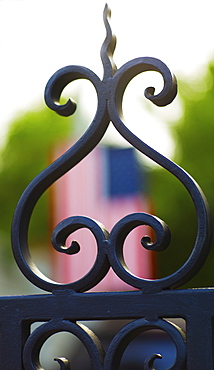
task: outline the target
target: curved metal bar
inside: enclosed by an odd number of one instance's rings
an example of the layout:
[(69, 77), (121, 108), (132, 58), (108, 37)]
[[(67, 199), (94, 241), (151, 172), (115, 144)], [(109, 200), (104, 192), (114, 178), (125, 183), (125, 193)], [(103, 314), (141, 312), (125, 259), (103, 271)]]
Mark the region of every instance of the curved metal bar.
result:
[[(169, 69), (163, 62), (156, 58), (148, 57), (142, 57), (131, 60), (118, 69), (114, 76), (114, 79), (112, 80), (111, 93), (111, 97), (109, 101), (109, 111), (111, 115), (111, 118), (119, 116), (122, 117), (122, 101), (124, 92), (129, 82), (136, 76), (140, 73), (148, 71), (152, 71), (157, 72), (161, 74), (163, 78), (164, 84), (163, 90), (158, 94), (154, 95), (155, 91), (155, 87), (148, 87), (145, 91), (145, 97), (158, 106), (165, 106), (169, 104), (173, 101), (177, 94), (177, 82), (176, 78)], [(117, 129), (117, 119), (114, 124)]]
[(157, 359), (162, 359), (162, 355), (158, 354), (153, 354), (150, 358), (145, 360), (144, 365), (144, 370), (155, 370), (154, 366), (152, 365), (154, 365), (154, 361)]
[(22, 195), (15, 211), (12, 226), (12, 244), (14, 256), (19, 267), (22, 272), (32, 283), (45, 290), (50, 291), (54, 289), (62, 289), (62, 285), (49, 279), (41, 273), (34, 263), (29, 252), (28, 239), (28, 231), (30, 219), (34, 208), (38, 200), (50, 185), (81, 161), (99, 142), (103, 136), (109, 124), (109, 119), (106, 106), (106, 101), (103, 95), (104, 92), (99, 79), (94, 73), (87, 69), (77, 66), (69, 66), (62, 69), (55, 73), (47, 84), (46, 95), (46, 100), (48, 104), (60, 114), (67, 115), (68, 111), (74, 106), (69, 102), (62, 107), (58, 106), (53, 98), (59, 99), (61, 91), (67, 83), (79, 78), (85, 78), (92, 82), (96, 90), (98, 98), (98, 105), (96, 114), (90, 126), (80, 139), (65, 153), (42, 172), (30, 183)]
[(142, 141), (136, 136), (125, 126), (122, 109), (122, 101), (125, 89), (130, 80), (139, 73), (150, 70), (157, 71), (163, 76), (164, 82), (164, 89), (157, 95), (149, 96), (147, 91), (154, 92), (154, 88), (147, 89), (145, 94), (154, 104), (162, 106), (170, 103), (173, 99), (177, 90), (175, 79), (167, 67), (159, 60), (152, 58), (138, 58), (126, 64), (117, 71), (112, 81), (112, 92), (111, 97), (108, 103), (108, 108), (111, 120), (118, 132), (134, 147), (174, 175), (187, 189), (193, 201), (197, 215), (198, 229), (195, 244), (192, 252), (188, 259), (181, 268), (169, 276), (161, 279), (150, 281), (145, 281), (145, 284), (158, 287), (159, 289), (177, 287), (183, 284), (193, 277), (199, 270), (202, 266), (209, 252), (211, 244), (211, 218), (208, 205), (205, 197), (201, 189), (192, 177), (180, 167), (159, 153)]
[[(42, 370), (39, 358), (41, 349), (46, 340), (56, 333), (63, 332), (68, 332), (76, 336), (82, 343), (85, 347), (88, 352), (91, 364), (93, 370), (100, 370), (102, 364), (104, 359), (104, 351), (101, 343), (96, 335), (88, 328), (84, 325), (79, 323), (74, 323), (70, 321), (66, 320), (52, 320), (40, 326), (36, 329), (33, 332), (28, 338), (25, 344), (23, 352), (23, 358), (24, 368), (30, 370)], [(60, 370), (66, 369), (70, 370), (70, 366), (68, 360), (60, 357), (55, 359), (60, 365)]]
[(57, 361), (60, 365), (60, 370), (71, 370), (69, 361), (65, 358), (61, 357), (57, 358), (55, 358), (54, 361)]
[(112, 230), (109, 237), (108, 244), (109, 242), (108, 254), (110, 263), (113, 269), (118, 276), (124, 281), (128, 284), (137, 288), (141, 289), (145, 289), (147, 286), (148, 280), (139, 278), (131, 273), (128, 268), (124, 259), (123, 252), (123, 248), (125, 240), (129, 233), (135, 228), (141, 225), (146, 225), (151, 227), (155, 231), (156, 235), (156, 240), (153, 244), (148, 237), (143, 237), (141, 241), (142, 245), (148, 250), (161, 251), (165, 250), (168, 246), (170, 242), (171, 237), (169, 229), (167, 225), (161, 220), (156, 217), (149, 214), (143, 213), (135, 213), (126, 216), (117, 223)]
[[(173, 364), (167, 370), (184, 370), (185, 366), (186, 358), (186, 352), (185, 333), (177, 326), (164, 320), (160, 319), (156, 321), (151, 321), (144, 319), (140, 319), (129, 323), (118, 332), (110, 344), (107, 350), (103, 369), (106, 370), (115, 369), (115, 370), (119, 369), (120, 363), (123, 355), (127, 347), (132, 340), (138, 335), (146, 331), (154, 329), (159, 329), (168, 334), (174, 343), (177, 351), (176, 358)], [(152, 365), (150, 357), (149, 362), (147, 360), (147, 365)], [(154, 363), (154, 356), (160, 356), (158, 355), (152, 355), (153, 359), (152, 360)]]
[(73, 252), (73, 247), (77, 245), (72, 243), (68, 248), (64, 247), (67, 237), (72, 233), (77, 230), (81, 228), (86, 228), (90, 230), (93, 234), (96, 240), (97, 246), (97, 254), (96, 259), (93, 266), (89, 272), (83, 277), (79, 280), (75, 282), (66, 285), (67, 288), (72, 289), (76, 291), (85, 291), (91, 288), (99, 283), (104, 277), (107, 273), (109, 269), (109, 263), (107, 257), (105, 253), (105, 248), (106, 238), (108, 238), (108, 233), (104, 226), (89, 218), (80, 216), (71, 217), (62, 221), (62, 222), (57, 225), (52, 234), (52, 244), (56, 250), (62, 253), (71, 254), (78, 252), (78, 250)]

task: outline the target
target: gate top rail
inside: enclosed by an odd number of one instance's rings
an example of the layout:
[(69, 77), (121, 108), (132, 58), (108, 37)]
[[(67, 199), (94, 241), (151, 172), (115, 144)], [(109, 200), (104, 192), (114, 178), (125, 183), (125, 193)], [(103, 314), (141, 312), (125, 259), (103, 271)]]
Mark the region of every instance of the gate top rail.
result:
[[(209, 252), (211, 241), (210, 217), (207, 202), (200, 188), (191, 176), (177, 165), (150, 147), (128, 129), (124, 122), (122, 106), (123, 97), (126, 87), (133, 78), (140, 73), (147, 71), (155, 71), (161, 74), (163, 78), (163, 90), (155, 96), (155, 87), (148, 87), (144, 93), (146, 98), (158, 106), (164, 106), (171, 103), (177, 94), (177, 83), (175, 77), (164, 63), (158, 59), (149, 57), (140, 57), (127, 62), (118, 69), (113, 60), (113, 55), (116, 44), (116, 39), (111, 30), (109, 22), (110, 10), (106, 4), (104, 11), (104, 20), (106, 31), (106, 37), (101, 49), (101, 56), (104, 72), (102, 81), (93, 71), (85, 67), (76, 65), (66, 66), (55, 72), (48, 82), (45, 91), (45, 101), (48, 106), (62, 116), (68, 116), (73, 114), (76, 108), (76, 104), (71, 98), (63, 106), (59, 102), (63, 89), (71, 82), (78, 79), (85, 79), (90, 81), (96, 90), (98, 100), (96, 113), (89, 127), (79, 140), (65, 153), (42, 172), (31, 182), (22, 195), (16, 209), (12, 226), (12, 239), (13, 251), (17, 264), (24, 275), (34, 284), (44, 290), (51, 291), (63, 289), (70, 289), (80, 293), (93, 287), (104, 278), (111, 266), (117, 275), (128, 284), (145, 292), (149, 292), (178, 287), (185, 283), (196, 274), (203, 264)], [(119, 133), (134, 147), (171, 173), (186, 187), (193, 201), (197, 217), (197, 235), (193, 249), (187, 260), (177, 271), (166, 277), (154, 280), (150, 280), (137, 277), (128, 270), (123, 257), (123, 245), (128, 234), (139, 225), (148, 225), (156, 232), (156, 241), (152, 242), (147, 237), (143, 237), (141, 241), (143, 247), (150, 250), (161, 251), (165, 250), (170, 242), (170, 231), (165, 222), (154, 216), (146, 213), (136, 213), (130, 214), (119, 220), (110, 232), (98, 222), (89, 218), (81, 216), (72, 216), (59, 223), (55, 228), (52, 234), (52, 244), (56, 251), (70, 255), (79, 252), (79, 246), (77, 242), (73, 242), (70, 247), (65, 247), (66, 238), (74, 231), (83, 227), (89, 229), (96, 239), (97, 247), (97, 254), (95, 262), (91, 269), (87, 274), (77, 281), (66, 284), (61, 284), (46, 277), (38, 270), (31, 257), (28, 244), (28, 229), (30, 220), (35, 204), (46, 189), (54, 182), (77, 164), (95, 148), (107, 130), (110, 120)]]

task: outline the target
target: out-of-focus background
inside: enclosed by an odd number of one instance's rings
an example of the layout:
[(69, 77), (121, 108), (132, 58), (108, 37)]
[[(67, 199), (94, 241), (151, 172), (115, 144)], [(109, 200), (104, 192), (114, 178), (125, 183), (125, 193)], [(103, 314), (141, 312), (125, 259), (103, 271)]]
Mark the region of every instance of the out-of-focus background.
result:
[[(72, 117), (64, 118), (58, 116), (46, 107), (43, 98), (45, 85), (54, 72), (67, 65), (82, 65), (92, 70), (101, 78), (103, 72), (99, 52), (105, 37), (105, 30), (102, 18), (105, 2), (100, 0), (82, 1), (68, 1), (0, 0), (0, 93), (1, 97), (0, 120), (0, 250), (1, 254), (0, 269), (0, 294), (26, 294), (40, 291), (25, 279), (18, 270), (12, 256), (10, 238), (10, 226), (16, 203), (29, 182), (63, 150), (80, 137), (90, 123), (96, 110), (96, 93), (88, 81), (75, 81), (66, 88), (63, 94), (64, 100), (70, 96), (77, 101), (78, 109)], [(127, 2), (110, 0), (109, 5), (112, 10), (111, 26), (118, 39), (114, 59), (118, 67), (130, 60), (140, 56), (151, 56), (162, 60), (177, 77), (179, 89), (177, 98), (169, 107), (157, 108), (144, 98), (143, 91), (147, 86), (155, 86), (158, 93), (162, 87), (162, 78), (154, 72), (143, 73), (132, 80), (125, 93), (123, 107), (127, 126), (145, 142), (180, 165), (194, 177), (205, 193), (213, 215), (214, 207), (213, 185), (214, 179), (212, 168), (214, 152), (213, 144), (214, 130), (214, 78), (213, 5), (211, 0), (201, 2), (180, 0), (172, 2), (168, 0), (148, 2), (141, 1)], [(156, 255), (149, 255), (150, 277), (165, 276), (177, 270), (189, 256), (195, 239), (196, 225), (194, 210), (191, 199), (179, 181), (142, 155), (131, 151), (129, 146), (111, 126), (99, 150), (113, 162), (119, 160), (119, 168), (129, 160), (131, 169), (136, 162), (140, 170), (130, 176), (143, 182), (140, 187), (122, 189), (123, 195), (137, 189), (137, 193), (142, 195), (137, 207), (143, 206), (142, 211), (152, 212), (168, 224), (172, 234), (172, 242), (167, 250)], [(59, 262), (50, 245), (51, 229), (57, 221), (57, 204), (63, 203), (59, 199), (62, 189), (54, 187), (38, 201), (30, 230), (30, 242), (33, 255), (42, 271), (55, 278), (62, 274), (64, 261)], [(212, 251), (209, 258), (200, 272), (185, 287), (214, 286), (213, 264), (214, 256)], [(128, 212), (137, 210), (133, 202)]]

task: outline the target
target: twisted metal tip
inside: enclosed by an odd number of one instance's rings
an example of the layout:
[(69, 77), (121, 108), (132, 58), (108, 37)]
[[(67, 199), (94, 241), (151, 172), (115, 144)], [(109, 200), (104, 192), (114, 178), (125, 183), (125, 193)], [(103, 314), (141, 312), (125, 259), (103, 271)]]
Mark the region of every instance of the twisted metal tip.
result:
[(103, 15), (103, 20), (105, 25), (106, 31), (106, 37), (101, 48), (101, 58), (103, 65), (104, 71), (104, 75), (103, 80), (105, 80), (113, 76), (117, 69), (116, 65), (113, 60), (113, 55), (116, 45), (116, 39), (115, 35), (112, 34), (112, 31), (110, 25), (109, 20), (111, 16), (111, 10), (108, 5), (109, 4), (105, 4)]
[(108, 3), (106, 3), (104, 9), (104, 14), (108, 15), (110, 18), (111, 14), (111, 10), (109, 6), (108, 7)]

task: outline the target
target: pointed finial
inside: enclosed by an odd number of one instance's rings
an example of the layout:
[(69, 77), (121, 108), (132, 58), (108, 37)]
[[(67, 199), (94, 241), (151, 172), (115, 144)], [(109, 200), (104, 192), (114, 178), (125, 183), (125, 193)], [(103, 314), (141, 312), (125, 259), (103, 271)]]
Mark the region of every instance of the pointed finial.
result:
[(116, 37), (112, 33), (111, 26), (110, 28), (109, 20), (111, 16), (111, 11), (107, 4), (106, 3), (103, 14), (103, 18), (106, 30), (106, 37), (101, 48), (101, 57), (103, 65), (104, 71), (103, 81), (113, 76), (117, 68), (113, 60), (113, 54), (115, 49), (116, 43)]

